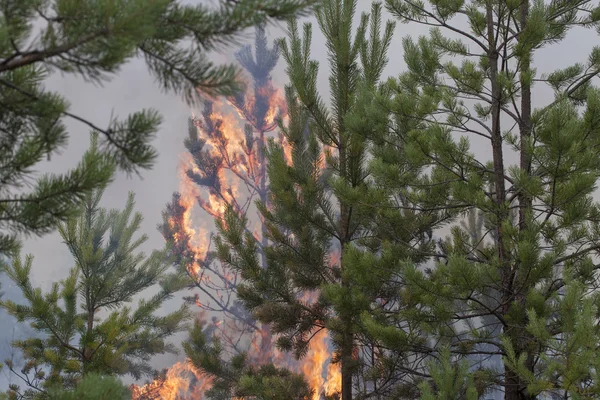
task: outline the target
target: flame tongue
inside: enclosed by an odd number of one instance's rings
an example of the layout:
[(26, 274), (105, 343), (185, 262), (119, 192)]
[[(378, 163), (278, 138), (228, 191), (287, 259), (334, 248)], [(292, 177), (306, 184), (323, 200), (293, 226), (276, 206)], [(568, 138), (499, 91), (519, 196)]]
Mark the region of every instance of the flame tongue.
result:
[(204, 398), (203, 394), (210, 386), (210, 380), (204, 376), (198, 371), (188, 362), (178, 362), (169, 369), (164, 377), (157, 379), (150, 383), (142, 386), (131, 385), (132, 400), (149, 400), (153, 399), (170, 400), (179, 400), (185, 398), (190, 398), (201, 400)]
[[(197, 138), (191, 135), (189, 140), (194, 144), (187, 149), (200, 148), (197, 152), (183, 154), (179, 168), (180, 192), (178, 199), (180, 216), (171, 218), (168, 222), (172, 237), (179, 251), (185, 252), (190, 263), (186, 270), (195, 283), (214, 290), (216, 301), (228, 301), (228, 294), (238, 277), (223, 267), (207, 266), (204, 262), (210, 247), (210, 235), (207, 223), (212, 224), (212, 218), (222, 219), (228, 205), (240, 213), (247, 213), (265, 182), (264, 158), (258, 148), (264, 146), (265, 134), (276, 130), (278, 118), (287, 119), (287, 108), (281, 91), (268, 85), (259, 89), (243, 102), (238, 99), (229, 99), (229, 104), (222, 101), (215, 102), (205, 109), (204, 119), (193, 117), (194, 124), (198, 130)], [(307, 355), (301, 361), (292, 360), (289, 355), (274, 348), (274, 342), (268, 327), (259, 327), (254, 332), (250, 341), (249, 360), (256, 366), (272, 361), (276, 366), (289, 368), (296, 372), (302, 372), (314, 393), (313, 400), (319, 400), (323, 394), (330, 395), (339, 393), (341, 384), (339, 364), (331, 364), (332, 354), (329, 345), (327, 329), (320, 330), (311, 341)], [(169, 400), (189, 399), (203, 400), (205, 391), (211, 387), (211, 381), (193, 367), (189, 361), (183, 361), (172, 366), (163, 377), (143, 386), (132, 385), (132, 400), (164, 399)], [(235, 320), (228, 320), (223, 314), (214, 318), (214, 328), (223, 339), (235, 343), (237, 325)], [(292, 163), (291, 144), (280, 134), (278, 138), (288, 164)], [(209, 221), (194, 218), (194, 211), (198, 206), (211, 217)], [(258, 241), (262, 240), (261, 223), (260, 217), (252, 232)], [(196, 297), (196, 304), (203, 309), (215, 312), (213, 307)], [(256, 121), (252, 109), (261, 107), (263, 116), (262, 121)], [(245, 133), (239, 119), (247, 120), (254, 131)], [(208, 162), (210, 168), (201, 171), (197, 164), (200, 159)], [(199, 180), (203, 181), (208, 193), (201, 193), (197, 184)], [(309, 293), (303, 298), (308, 302), (314, 300), (316, 293)], [(329, 264), (337, 264), (335, 253)], [(261, 133), (259, 138), (249, 134), (257, 132)], [(222, 282), (220, 288), (216, 281)]]
[[(278, 353), (273, 355), (276, 365), (288, 367), (302, 371), (309, 385), (314, 391), (312, 400), (320, 400), (323, 395), (331, 396), (341, 391), (341, 373), (339, 364), (331, 364), (331, 353), (328, 347), (328, 333), (325, 328), (316, 334), (311, 342), (308, 353), (302, 360), (295, 362), (288, 359), (287, 354)], [(132, 385), (132, 400), (181, 400), (186, 399), (201, 400), (205, 399), (204, 394), (211, 386), (211, 380), (193, 367), (189, 361), (175, 363), (169, 370), (164, 377), (142, 386)], [(257, 359), (253, 361), (260, 363)]]
[(318, 332), (312, 340), (310, 349), (307, 355), (303, 361), (302, 371), (310, 386), (314, 391), (313, 400), (319, 400), (324, 381), (323, 374), (323, 365), (329, 356), (326, 343), (327, 335), (325, 330)]

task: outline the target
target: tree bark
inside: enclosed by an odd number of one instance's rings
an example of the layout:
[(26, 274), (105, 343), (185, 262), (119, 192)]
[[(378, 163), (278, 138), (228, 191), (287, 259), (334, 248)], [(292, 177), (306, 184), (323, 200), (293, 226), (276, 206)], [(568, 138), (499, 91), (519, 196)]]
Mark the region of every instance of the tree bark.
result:
[(344, 348), (344, 352), (342, 362), (342, 378), (341, 376), (342, 384), (342, 395), (341, 400), (352, 400), (353, 393), (352, 392), (352, 388), (353, 374), (351, 368), (348, 364), (348, 357), (350, 357), (350, 361), (351, 363), (352, 352), (350, 348), (350, 355), (346, 354), (348, 349)]
[[(520, 72), (521, 97), (520, 118), (519, 125), (521, 146), (520, 151), (520, 169), (527, 175), (531, 175), (531, 163), (532, 155), (528, 146), (529, 141), (532, 133), (532, 112), (531, 85), (529, 80), (524, 76), (530, 72), (531, 60), (531, 50), (519, 60), (521, 65)], [(528, 345), (533, 339), (530, 334), (526, 331), (524, 325), (519, 328), (519, 335), (513, 341), (516, 347), (517, 355), (527, 352), (527, 356), (525, 364), (529, 371), (533, 373), (535, 368), (535, 361), (536, 355)], [(526, 218), (527, 212), (532, 208), (532, 199), (522, 192), (518, 195), (519, 207), (519, 229), (522, 231), (528, 228)], [(529, 13), (529, 0), (525, 0), (521, 2), (520, 11), (520, 32), (522, 32), (527, 28)], [(517, 301), (520, 306), (523, 313), (525, 313), (525, 292), (528, 285), (520, 281), (518, 286), (522, 288), (519, 293), (516, 293)], [(521, 400), (531, 400), (535, 399), (536, 395), (528, 395), (526, 391), (526, 383), (519, 380), (518, 392)], [(524, 35), (520, 35), (518, 40), (524, 40)], [(523, 323), (527, 323), (527, 317)]]
[(87, 316), (87, 326), (85, 338), (85, 345), (83, 349), (82, 355), (82, 359), (83, 375), (85, 375), (89, 372), (88, 369), (88, 365), (91, 360), (92, 355), (93, 351), (88, 344), (92, 337), (92, 333), (94, 326), (94, 318), (95, 312), (93, 308), (89, 308)]
[[(343, 325), (341, 349), (341, 375), (342, 400), (352, 400), (353, 396), (353, 366), (354, 362), (353, 357), (354, 338), (352, 332), (352, 317), (349, 315), (340, 315)], [(340, 230), (339, 235), (340, 239), (340, 269), (343, 273), (344, 267), (344, 251), (346, 244), (352, 240), (350, 230), (351, 208), (341, 200), (340, 209)], [(339, 143), (338, 147), (339, 155), (339, 170), (340, 176), (346, 179), (351, 180), (350, 172), (348, 166), (348, 155), (346, 147), (347, 143), (343, 133), (345, 128), (343, 118), (339, 118), (338, 127), (341, 133), (338, 138)], [(345, 289), (349, 287), (349, 283), (342, 273), (341, 286)], [(348, 95), (347, 87), (344, 94), (346, 99)], [(348, 102), (345, 103), (345, 109), (346, 111)]]
[[(508, 252), (505, 246), (503, 234), (503, 224), (509, 216), (506, 205), (506, 188), (505, 188), (501, 124), (501, 89), (498, 83), (498, 72), (499, 54), (494, 26), (494, 11), (493, 7), (494, 1), (488, 0), (486, 7), (488, 46), (489, 77), (491, 84), (491, 93), (492, 97), (491, 114), (492, 133), (491, 137), (494, 177), (494, 186), (496, 210), (497, 255), (498, 253), (501, 282), (501, 289), (500, 298), (502, 315), (507, 314), (514, 298), (513, 291), (513, 283), (514, 275)], [(519, 400), (520, 381), (516, 373), (505, 367), (504, 385), (505, 393), (505, 400)], [(514, 336), (514, 327), (504, 326), (504, 333), (510, 337)]]
[[(531, 52), (520, 60), (521, 66), (520, 74), (521, 96), (520, 141), (521, 139), (520, 160), (520, 167), (525, 173), (530, 174), (531, 166), (531, 154), (524, 144), (528, 141), (531, 135), (532, 129), (531, 113), (532, 108), (531, 103), (531, 84), (524, 79), (524, 74), (529, 72), (531, 60)], [(526, 226), (525, 216), (527, 209), (531, 207), (531, 200), (525, 194), (521, 193), (519, 197), (519, 224), (520, 230), (524, 230)], [(529, 14), (529, 1), (527, 0), (522, 2), (520, 9), (520, 31), (522, 32), (526, 27)]]
[[(353, 358), (354, 338), (352, 332), (352, 321), (349, 315), (340, 315), (344, 325), (342, 334), (341, 353), (341, 395), (342, 400), (352, 400), (353, 396), (353, 366), (354, 362)], [(343, 244), (341, 247), (340, 265), (343, 269)], [(342, 287), (348, 287), (348, 282), (342, 278)], [(347, 211), (346, 207), (342, 207), (342, 216), (344, 216), (344, 211)]]

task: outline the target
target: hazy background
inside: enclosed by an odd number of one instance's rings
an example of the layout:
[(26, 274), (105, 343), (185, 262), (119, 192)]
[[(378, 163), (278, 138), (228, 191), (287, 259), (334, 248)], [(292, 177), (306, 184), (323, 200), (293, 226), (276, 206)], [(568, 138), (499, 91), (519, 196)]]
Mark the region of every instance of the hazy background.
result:
[[(181, 154), (184, 150), (183, 141), (187, 134), (187, 120), (192, 110), (178, 96), (161, 93), (141, 59), (136, 59), (124, 66), (118, 76), (101, 87), (87, 84), (77, 77), (50, 76), (46, 84), (48, 89), (62, 92), (72, 104), (70, 111), (100, 126), (106, 126), (111, 114), (122, 117), (132, 112), (145, 108), (157, 108), (165, 119), (154, 143), (160, 154), (153, 170), (143, 172), (141, 177), (118, 174), (113, 184), (106, 191), (101, 204), (106, 207), (124, 207), (128, 191), (136, 192), (136, 210), (142, 212), (145, 218), (140, 231), (150, 235), (144, 250), (148, 252), (163, 245), (163, 238), (155, 227), (161, 220), (161, 211), (179, 185), (177, 170)], [(73, 266), (70, 254), (58, 235), (54, 233), (40, 238), (30, 238), (25, 241), (24, 253), (34, 254), (33, 282), (47, 290), (52, 282), (66, 277), (67, 271)], [(534, 61), (539, 73), (547, 72), (579, 62), (585, 62), (592, 47), (598, 43), (598, 37), (594, 30), (575, 29), (562, 44), (538, 52)], [(53, 157), (51, 162), (40, 165), (39, 171), (60, 173), (76, 165), (89, 144), (89, 129), (80, 123), (67, 119), (70, 136), (69, 145), (60, 156)], [(393, 43), (389, 53), (390, 62), (385, 72), (385, 76), (396, 75), (405, 69), (402, 48), (402, 38), (408, 35), (415, 36), (426, 33), (427, 29), (417, 24), (397, 24)], [(305, 20), (314, 23), (313, 32), (312, 56), (320, 62), (319, 88), (326, 101), (329, 97), (327, 54), (324, 37), (319, 30), (313, 17)], [(7, 357), (8, 343), (12, 335), (12, 322), (0, 309), (0, 361)], [(552, 91), (535, 87), (533, 96), (537, 107), (551, 101)], [(283, 60), (280, 61), (273, 75), (276, 85), (282, 87), (287, 82)], [(285, 35), (285, 23), (269, 26), (268, 32), (272, 40)], [(216, 62), (233, 61), (232, 53), (239, 47), (233, 46), (214, 56)], [(361, 12), (369, 11), (372, 2), (368, 0), (358, 0), (357, 20)], [(165, 367), (172, 364), (178, 357), (163, 357), (157, 361), (157, 367)], [(490, 151), (473, 141), (475, 153), (485, 157)], [(0, 374), (0, 391), (6, 388), (6, 370)], [(3, 289), (10, 298), (18, 294), (5, 285)], [(248, 43), (253, 40), (253, 30), (249, 30), (245, 36)], [(180, 295), (170, 303), (175, 307), (180, 305)]]

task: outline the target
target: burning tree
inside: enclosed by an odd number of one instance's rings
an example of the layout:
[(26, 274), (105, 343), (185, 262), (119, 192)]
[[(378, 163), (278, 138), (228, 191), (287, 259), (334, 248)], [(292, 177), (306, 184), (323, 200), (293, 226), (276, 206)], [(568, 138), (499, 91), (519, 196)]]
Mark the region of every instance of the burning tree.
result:
[[(236, 55), (253, 79), (252, 90), (221, 102), (206, 102), (200, 116), (190, 120), (182, 189), (167, 207), (160, 229), (175, 249), (178, 267), (188, 274), (207, 301), (197, 296), (189, 298), (214, 318), (210, 321), (199, 322), (184, 346), (191, 363), (213, 379), (213, 388), (205, 394), (215, 399), (244, 393), (244, 382), (288, 381), (294, 387), (304, 387), (296, 374), (284, 373), (285, 366), (302, 373), (313, 391), (310, 397), (318, 400), (323, 394), (351, 399), (352, 394), (371, 394), (388, 390), (398, 376), (383, 376), (379, 371), (385, 350), (361, 331), (357, 312), (368, 309), (379, 293), (366, 302), (355, 299), (351, 287), (362, 277), (349, 275), (352, 261), (344, 261), (342, 255), (353, 246), (365, 247), (364, 237), (369, 233), (373, 210), (356, 205), (355, 198), (367, 193), (368, 177), (366, 171), (367, 137), (345, 126), (345, 120), (351, 117), (376, 85), (387, 60), (386, 55), (394, 25), (388, 23), (381, 33), (381, 5), (374, 5), (371, 16), (363, 16), (355, 40), (351, 38), (355, 1), (328, 1), (319, 15), (321, 27), (325, 33), (341, 29), (343, 38), (329, 38), (332, 66), (348, 58), (351, 63), (342, 69), (333, 68), (332, 89), (335, 93), (334, 106), (331, 111), (325, 108), (316, 89), (316, 64), (302, 64), (310, 56), (303, 52), (310, 47), (310, 26), (306, 26), (307, 42), (300, 40), (295, 22), (291, 26), (290, 43), (282, 42), (292, 85), (286, 89), (286, 103), (281, 101), (268, 76), (278, 57), (278, 47), (268, 49), (263, 29), (256, 31), (256, 60), (248, 46)], [(198, 239), (192, 210), (196, 205), (217, 220), (221, 235), (217, 240), (218, 258), (210, 251), (211, 237), (204, 241)], [(272, 350), (271, 329), (276, 335), (279, 350), (291, 351), (301, 362)], [(251, 221), (252, 200), (258, 200), (258, 220)], [(420, 241), (422, 230), (417, 226), (414, 237), (405, 239)], [(244, 131), (237, 129), (237, 117), (246, 121)], [(304, 399), (306, 392), (299, 389), (292, 392)], [(255, 394), (261, 392), (260, 385), (252, 385)], [(329, 342), (337, 349), (333, 358)], [(273, 134), (279, 125), (282, 134)], [(406, 360), (393, 359), (398, 365)]]
[[(159, 228), (166, 240), (174, 243), (178, 260), (177, 264), (191, 279), (193, 288), (199, 289), (202, 294), (186, 298), (213, 317), (206, 333), (218, 332), (220, 337), (234, 354), (239, 354), (247, 350), (248, 340), (256, 346), (254, 356), (270, 358), (271, 346), (269, 328), (256, 322), (235, 297), (239, 274), (213, 258), (211, 250), (211, 237), (204, 238), (195, 231), (196, 223), (191, 213), (196, 205), (210, 218), (220, 219), (228, 206), (241, 216), (252, 212), (254, 200), (267, 202), (268, 184), (266, 174), (266, 159), (263, 151), (267, 137), (276, 131), (277, 121), (286, 114), (285, 105), (271, 81), (271, 73), (279, 57), (278, 46), (269, 47), (263, 26), (256, 28), (254, 56), (250, 45), (245, 46), (236, 54), (236, 58), (251, 78), (251, 90), (239, 93), (222, 101), (206, 101), (200, 115), (190, 119), (188, 134), (185, 144), (187, 150), (182, 167), (182, 191), (173, 195), (173, 201), (167, 205), (163, 223)], [(267, 240), (262, 225), (253, 231), (263, 247)], [(240, 129), (240, 118), (244, 121), (244, 128)], [(259, 338), (248, 338), (258, 334)]]
[[(193, 211), (200, 211), (211, 219), (221, 220), (227, 207), (239, 216), (255, 213), (254, 200), (267, 204), (269, 188), (266, 171), (267, 158), (264, 152), (268, 138), (273, 138), (286, 147), (285, 137), (276, 134), (279, 121), (286, 117), (287, 110), (279, 90), (274, 87), (271, 74), (279, 58), (278, 45), (269, 47), (264, 27), (256, 28), (254, 54), (251, 46), (244, 46), (235, 56), (250, 78), (249, 90), (225, 99), (205, 102), (200, 113), (189, 120), (188, 136), (184, 143), (187, 150), (181, 168), (181, 191), (175, 194), (163, 213), (163, 223), (158, 227), (167, 241), (171, 243), (176, 267), (189, 276), (192, 288), (199, 289), (200, 293), (185, 299), (201, 308), (201, 321), (192, 332), (193, 337), (206, 339), (206, 345), (218, 345), (227, 355), (219, 353), (232, 361), (231, 368), (244, 383), (237, 388), (244, 393), (251, 391), (248, 382), (267, 379), (273, 385), (291, 379), (294, 383), (282, 393), (294, 393), (303, 396), (310, 392), (301, 376), (273, 366), (274, 356), (281, 362), (286, 357), (273, 351), (270, 328), (255, 320), (236, 297), (239, 274), (215, 258), (211, 248), (212, 236), (203, 234), (209, 229), (197, 230), (202, 224)], [(184, 386), (189, 394), (190, 380), (198, 383), (204, 392), (206, 380), (200, 377), (196, 366), (207, 372), (212, 366), (192, 355), (193, 348), (186, 344), (186, 351), (194, 365), (186, 363), (177, 365), (144, 387), (134, 387), (134, 398), (169, 397)], [(264, 248), (268, 244), (264, 226), (257, 212), (254, 229), (247, 229)], [(242, 359), (260, 367), (235, 369), (236, 361)], [(218, 393), (223, 383), (209, 379), (213, 394)], [(181, 374), (188, 375), (188, 381), (172, 385), (181, 378)], [(266, 258), (262, 252), (261, 266), (266, 267)], [(324, 347), (321, 352), (329, 354)]]
[[(352, 400), (353, 396), (370, 397), (394, 384), (410, 357), (385, 357), (385, 347), (370, 339), (363, 329), (360, 314), (378, 307), (384, 312), (394, 305), (379, 304), (378, 299), (385, 298), (386, 282), (395, 277), (388, 267), (376, 273), (357, 254), (364, 252), (380, 252), (386, 241), (382, 238), (375, 244), (371, 238), (382, 226), (373, 224), (374, 211), (396, 206), (385, 192), (372, 185), (368, 164), (371, 146), (369, 134), (373, 129), (388, 130), (387, 122), (376, 126), (365, 126), (357, 115), (375, 90), (387, 61), (386, 53), (391, 41), (393, 25), (389, 22), (381, 32), (381, 4), (374, 3), (371, 15), (363, 15), (354, 38), (352, 24), (356, 1), (329, 0), (323, 2), (316, 16), (329, 48), (331, 107), (326, 106), (317, 88), (318, 64), (310, 58), (312, 25), (306, 24), (302, 38), (295, 21), (289, 25), (289, 40), (280, 42), (291, 84), (285, 91), (290, 121), (282, 130), (289, 149), (273, 140), (269, 142), (267, 154), (270, 191), (268, 199), (259, 206), (269, 240), (266, 247), (247, 231), (248, 219), (230, 207), (219, 223), (220, 235), (217, 239), (218, 257), (242, 277), (236, 291), (246, 307), (263, 323), (271, 324), (279, 348), (293, 352), (298, 359), (303, 357), (319, 335), (328, 332), (335, 348), (335, 360), (341, 367), (341, 376), (336, 377), (338, 385), (324, 392)], [(425, 245), (431, 238), (423, 221), (410, 216), (387, 221), (380, 212), (379, 217), (389, 225), (385, 235), (404, 244), (385, 254), (398, 257), (381, 260), (393, 265), (406, 258), (416, 259), (414, 248)], [(215, 348), (207, 347), (205, 354), (215, 354)], [(389, 360), (397, 364), (383, 367)], [(262, 267), (266, 257), (267, 268)]]

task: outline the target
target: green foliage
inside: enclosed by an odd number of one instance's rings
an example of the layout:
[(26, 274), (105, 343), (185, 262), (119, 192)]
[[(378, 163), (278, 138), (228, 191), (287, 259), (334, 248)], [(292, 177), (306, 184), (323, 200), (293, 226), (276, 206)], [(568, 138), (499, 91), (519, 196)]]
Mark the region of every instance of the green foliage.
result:
[(190, 333), (190, 339), (183, 343), (186, 354), (192, 363), (213, 378), (211, 387), (206, 393), (207, 398), (213, 400), (228, 400), (232, 398), (250, 398), (260, 400), (307, 400), (312, 399), (312, 392), (302, 375), (292, 373), (285, 369), (280, 369), (271, 364), (267, 364), (256, 367), (248, 364), (246, 353), (236, 354), (229, 361), (225, 361), (224, 349), (218, 337), (212, 336), (204, 329), (202, 323), (197, 321)]
[[(32, 396), (57, 387), (67, 389), (73, 388), (82, 377), (92, 372), (103, 375), (131, 375), (136, 378), (154, 373), (149, 363), (153, 355), (176, 351), (167, 341), (168, 337), (185, 328), (184, 322), (190, 315), (186, 306), (164, 315), (158, 313), (159, 307), (177, 291), (186, 286), (187, 282), (182, 276), (166, 273), (171, 264), (168, 250), (154, 251), (148, 257), (138, 249), (148, 240), (146, 234), (136, 237), (143, 215), (134, 212), (134, 196), (130, 193), (124, 210), (107, 210), (99, 207), (102, 191), (97, 191), (86, 199), (84, 213), (60, 225), (59, 231), (74, 260), (74, 265), (67, 277), (54, 283), (47, 293), (31, 284), (33, 258), (15, 256), (6, 273), (22, 291), (26, 304), (18, 304), (9, 300), (2, 301), (0, 305), (21, 322), (27, 321), (40, 333), (39, 337), (16, 340), (13, 345), (23, 353), (24, 367), (18, 372), (10, 360), (5, 361), (6, 366), (27, 385), (24, 395)], [(127, 305), (145, 290), (155, 286), (159, 288), (152, 297), (139, 299), (137, 307)], [(15, 386), (10, 391), (18, 394), (21, 390)]]
[(116, 377), (105, 376), (92, 373), (85, 376), (77, 385), (73, 390), (65, 390), (63, 389), (50, 391), (48, 399), (52, 400), (127, 400), (131, 399), (131, 394), (128, 388)]
[(446, 348), (441, 351), (441, 358), (440, 362), (434, 363), (430, 363), (429, 369), (434, 387), (424, 381), (420, 386), (421, 392), (421, 400), (479, 400), (479, 394), (476, 389), (473, 380), (473, 375), (468, 372), (468, 366), (464, 361), (457, 366), (452, 363), (450, 351)]
[(552, 324), (547, 324), (547, 318), (532, 309), (528, 313), (527, 329), (537, 341), (545, 344), (547, 351), (540, 355), (543, 366), (535, 376), (526, 368), (526, 354), (517, 355), (511, 341), (504, 339), (506, 350), (506, 364), (520, 374), (527, 383), (527, 390), (532, 393), (559, 393), (570, 398), (580, 400), (597, 398), (600, 394), (599, 360), (597, 354), (600, 337), (600, 329), (597, 323), (599, 312), (599, 300), (598, 293), (586, 294), (584, 285), (580, 281), (567, 278), (563, 296), (556, 297), (554, 307), (554, 320)]
[[(594, 198), (600, 171), (597, 148), (600, 143), (600, 91), (592, 85), (600, 73), (600, 51), (594, 48), (588, 58), (551, 74), (539, 74), (534, 65), (536, 51), (562, 41), (573, 27), (599, 28), (600, 9), (593, 1), (540, 1), (386, 0), (387, 9), (400, 21), (431, 26), (429, 36), (403, 39), (406, 71), (382, 85), (377, 82), (385, 61), (387, 30), (382, 39), (376, 20), (363, 17), (352, 40), (351, 17), (355, 1), (325, 1), (317, 16), (325, 37), (329, 56), (331, 108), (317, 89), (318, 63), (310, 57), (312, 28), (291, 23), (289, 40), (280, 42), (291, 84), (287, 92), (291, 123), (282, 130), (291, 144), (291, 164), (278, 144), (269, 145), (270, 204), (260, 206), (268, 228), (267, 269), (260, 268), (257, 241), (246, 230), (246, 220), (230, 211), (220, 223), (219, 257), (240, 272), (243, 282), (237, 291), (247, 308), (280, 335), (279, 346), (302, 357), (315, 328), (329, 328), (342, 368), (343, 399), (371, 395), (383, 398), (476, 399), (501, 393), (506, 400), (529, 400), (552, 397), (586, 399), (597, 398), (598, 301), (597, 290), (600, 220), (600, 206)], [(556, 94), (549, 102), (539, 97), (534, 85), (547, 87)], [(340, 264), (330, 263), (334, 249), (341, 249)], [(348, 388), (348, 376), (355, 378), (355, 388)], [(364, 389), (368, 381), (377, 393)]]
[[(57, 128), (55, 132), (46, 134), (42, 137), (21, 137), (19, 148), (11, 149), (2, 145), (0, 152), (6, 151), (1, 158), (7, 162), (3, 175), (2, 187), (6, 190), (3, 198), (0, 202), (0, 215), (4, 231), (0, 236), (0, 254), (5, 255), (15, 254), (19, 248), (18, 234), (43, 234), (52, 231), (61, 220), (74, 217), (78, 214), (86, 193), (90, 193), (95, 188), (106, 185), (112, 178), (115, 168), (111, 157), (99, 150), (97, 143), (97, 134), (92, 135), (91, 147), (84, 155), (77, 167), (63, 174), (47, 174), (40, 177), (30, 193), (21, 192), (26, 181), (34, 171), (34, 165), (41, 160), (46, 153), (44, 139), (63, 141), (65, 131)], [(9, 194), (9, 186), (21, 190), (19, 194)], [(23, 128), (28, 127), (26, 121), (22, 121)], [(5, 262), (4, 257), (0, 264)]]
[(251, 369), (243, 374), (239, 379), (239, 387), (236, 392), (236, 396), (241, 397), (250, 397), (259, 400), (285, 400), (289, 399), (300, 400), (309, 400), (313, 398), (313, 394), (302, 375), (291, 373), (284, 369), (279, 369), (270, 364), (255, 369)]
[[(597, 148), (600, 143), (600, 91), (592, 85), (600, 73), (600, 51), (594, 48), (589, 56), (564, 69), (540, 75), (534, 63), (537, 50), (561, 42), (573, 27), (599, 28), (600, 9), (593, 1), (540, 1), (386, 0), (387, 9), (400, 21), (431, 26), (430, 35), (403, 40), (406, 71), (382, 85), (378, 83), (391, 31), (380, 34), (377, 4), (370, 19), (364, 16), (351, 39), (354, 1), (325, 1), (317, 16), (329, 52), (331, 108), (317, 89), (318, 64), (310, 56), (312, 27), (290, 23), (289, 40), (280, 42), (291, 84), (286, 91), (291, 123), (282, 129), (291, 146), (291, 162), (276, 142), (269, 145), (270, 206), (260, 205), (268, 230), (267, 269), (261, 268), (257, 241), (246, 231), (246, 220), (230, 210), (219, 223), (218, 257), (240, 273), (243, 281), (237, 292), (247, 308), (280, 335), (279, 346), (302, 357), (316, 328), (328, 328), (342, 365), (344, 400), (354, 395), (401, 399), (477, 399), (502, 393), (506, 400), (528, 400), (553, 397), (583, 399), (597, 398), (598, 301), (597, 290), (600, 220), (600, 206), (594, 198), (600, 171)], [(533, 85), (549, 88), (556, 96), (544, 103)], [(339, 264), (330, 261), (336, 248), (342, 250)], [(348, 386), (348, 376), (354, 378), (354, 388)]]
[[(311, 338), (317, 329), (328, 328), (336, 350), (335, 361), (342, 365), (342, 398), (351, 399), (354, 394), (353, 381), (359, 382), (357, 396), (375, 396), (390, 392), (396, 381), (388, 378), (404, 372), (411, 356), (387, 358), (385, 349), (377, 342), (371, 341), (360, 317), (361, 312), (376, 312), (378, 298), (391, 288), (385, 282), (394, 278), (401, 260), (416, 256), (409, 246), (420, 246), (427, 238), (421, 219), (394, 215), (385, 210), (394, 202), (381, 187), (372, 184), (368, 163), (374, 131), (383, 136), (387, 129), (388, 113), (373, 105), (370, 99), (375, 95), (380, 76), (387, 63), (387, 54), (394, 25), (388, 22), (382, 30), (381, 4), (373, 3), (371, 15), (363, 14), (356, 29), (352, 24), (357, 1), (330, 0), (323, 3), (317, 14), (318, 25), (325, 36), (329, 59), (331, 107), (327, 106), (317, 87), (318, 62), (311, 59), (312, 24), (305, 24), (301, 32), (296, 21), (290, 22), (288, 39), (279, 41), (291, 83), (285, 90), (290, 117), (288, 125), (280, 127), (291, 148), (291, 161), (281, 146), (273, 140), (268, 147), (268, 172), (270, 191), (268, 205), (260, 203), (269, 242), (266, 248), (267, 269), (261, 267), (257, 240), (246, 231), (246, 219), (229, 210), (222, 221), (217, 221), (220, 232), (217, 244), (219, 258), (240, 273), (243, 281), (238, 287), (238, 296), (259, 321), (270, 324), (272, 332), (278, 334), (278, 346), (300, 357), (305, 355)], [(368, 251), (380, 252), (390, 239), (377, 237), (379, 233), (393, 237), (400, 236), (411, 244), (386, 247), (387, 253), (380, 259)], [(364, 123), (364, 110), (377, 119)], [(392, 372), (384, 377), (381, 369), (388, 366)], [(373, 224), (374, 220), (388, 223), (386, 227)], [(372, 393), (370, 387), (378, 387), (378, 394)], [(389, 310), (380, 309), (382, 315), (389, 315)], [(369, 268), (375, 264), (383, 269)]]
[[(162, 120), (157, 110), (141, 110), (121, 119), (113, 118), (103, 127), (95, 125), (85, 117), (71, 114), (67, 100), (59, 93), (46, 90), (42, 82), (53, 72), (76, 75), (84, 80), (100, 84), (116, 74), (125, 63), (136, 57), (143, 57), (150, 72), (163, 90), (180, 94), (190, 103), (202, 95), (232, 94), (239, 86), (236, 81), (237, 68), (215, 65), (210, 60), (208, 53), (236, 40), (244, 29), (274, 19), (285, 20), (299, 13), (305, 14), (317, 0), (246, 0), (224, 3), (219, 8), (188, 4), (171, 0), (18, 0), (0, 0), (0, 158), (0, 178), (2, 194), (0, 201), (0, 219), (3, 232), (0, 238), (0, 254), (14, 254), (18, 249), (18, 236), (30, 234), (40, 235), (55, 229), (58, 223), (72, 217), (93, 189), (104, 186), (110, 181), (112, 168), (107, 163), (110, 158), (119, 168), (129, 173), (151, 168), (158, 154), (151, 144)], [(51, 174), (36, 178), (35, 169), (39, 162), (56, 154), (67, 145), (69, 136), (64, 123), (64, 117), (73, 118), (102, 135), (98, 150), (85, 155), (78, 167), (59, 175)], [(29, 189), (23, 183), (35, 179)]]
[[(597, 50), (571, 67), (546, 75), (539, 74), (533, 64), (536, 51), (561, 41), (574, 26), (598, 27), (599, 8), (590, 1), (437, 1), (386, 0), (387, 9), (402, 22), (431, 25), (430, 35), (403, 40), (406, 71), (385, 84), (366, 103), (356, 120), (368, 127), (389, 123), (389, 129), (372, 133), (373, 155), (369, 170), (376, 186), (384, 188), (384, 194), (398, 202), (388, 212), (387, 221), (407, 215), (430, 224), (428, 234), (443, 237), (417, 249), (421, 257), (400, 264), (385, 282), (390, 286), (381, 302), (399, 305), (389, 312), (363, 312), (362, 319), (370, 335), (400, 355), (412, 349), (417, 359), (437, 358), (441, 361), (410, 372), (408, 376), (425, 378), (420, 387), (423, 398), (478, 398), (502, 388), (506, 400), (528, 400), (545, 396), (594, 398), (594, 364), (578, 335), (588, 335), (590, 349), (600, 344), (591, 322), (596, 316), (595, 276), (597, 268), (598, 204), (593, 198), (600, 172), (600, 162), (594, 147), (598, 141), (598, 90), (591, 85), (598, 75)], [(555, 98), (545, 103), (531, 87), (545, 85), (555, 92)], [(398, 248), (406, 240), (389, 236), (384, 248)], [(377, 272), (394, 263), (370, 263)], [(374, 218), (374, 222), (390, 231), (390, 224)], [(384, 228), (375, 235), (386, 239)]]

